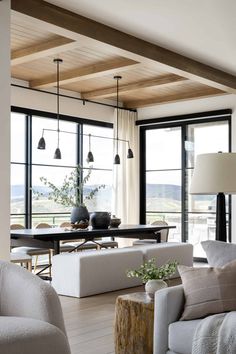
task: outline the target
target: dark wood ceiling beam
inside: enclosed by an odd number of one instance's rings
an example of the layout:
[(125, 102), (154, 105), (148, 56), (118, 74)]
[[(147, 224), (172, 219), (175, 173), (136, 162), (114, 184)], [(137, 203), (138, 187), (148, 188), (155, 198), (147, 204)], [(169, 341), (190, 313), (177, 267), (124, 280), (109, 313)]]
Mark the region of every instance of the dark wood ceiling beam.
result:
[(139, 62), (152, 65), (157, 63), (159, 68), (173, 73), (202, 83), (230, 93), (236, 93), (236, 77), (232, 75), (179, 54), (149, 42), (140, 39), (120, 31), (82, 16), (46, 2), (42, 0), (12, 0), (11, 5), (13, 10), (26, 16), (32, 17), (34, 21), (55, 33), (78, 41), (83, 35), (91, 39), (94, 45), (99, 45), (101, 49), (105, 43), (106, 49), (111, 48), (113, 52), (117, 54)]

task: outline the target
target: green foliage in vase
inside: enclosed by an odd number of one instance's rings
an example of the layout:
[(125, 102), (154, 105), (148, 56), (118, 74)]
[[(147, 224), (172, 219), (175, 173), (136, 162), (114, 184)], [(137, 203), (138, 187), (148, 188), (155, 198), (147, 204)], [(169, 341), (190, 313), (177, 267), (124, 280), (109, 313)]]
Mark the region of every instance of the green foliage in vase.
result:
[(127, 272), (127, 276), (131, 278), (131, 277), (135, 277), (139, 278), (145, 283), (149, 280), (157, 279), (161, 279), (166, 280), (172, 275), (175, 273), (178, 262), (176, 261), (167, 262), (167, 263), (159, 267), (156, 266), (156, 262), (155, 258), (152, 258), (142, 265), (141, 265), (139, 269), (132, 270), (128, 270)]
[(35, 194), (36, 199), (47, 196), (48, 199), (53, 201), (58, 204), (68, 207), (77, 207), (81, 205), (86, 205), (86, 200), (91, 200), (95, 195), (101, 188), (105, 188), (104, 183), (95, 188), (90, 191), (88, 195), (87, 195), (82, 199), (84, 186), (89, 180), (92, 172), (91, 167), (88, 171), (86, 175), (83, 175), (83, 168), (79, 165), (68, 175), (66, 175), (60, 187), (57, 187), (54, 183), (50, 182), (46, 177), (40, 177), (40, 181), (48, 188), (49, 188), (50, 192), (46, 194), (35, 190), (33, 190), (34, 196)]

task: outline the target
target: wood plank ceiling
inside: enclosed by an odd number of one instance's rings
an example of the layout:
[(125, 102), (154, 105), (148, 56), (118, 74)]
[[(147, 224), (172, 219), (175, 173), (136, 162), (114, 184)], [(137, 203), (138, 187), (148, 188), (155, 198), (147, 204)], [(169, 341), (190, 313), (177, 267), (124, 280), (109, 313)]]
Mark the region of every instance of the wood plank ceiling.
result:
[(55, 86), (56, 80), (56, 68), (53, 60), (56, 56), (64, 60), (60, 68), (60, 87), (69, 90), (79, 92), (82, 98), (94, 100), (105, 99), (114, 99), (116, 95), (116, 84), (113, 78), (114, 75), (121, 75), (120, 88), (120, 100), (127, 108), (135, 108), (184, 100), (227, 94), (236, 92), (236, 77), (162, 48), (73, 13), (57, 7), (41, 0), (12, 0), (11, 51), (12, 77), (28, 81), (31, 88), (45, 89)]

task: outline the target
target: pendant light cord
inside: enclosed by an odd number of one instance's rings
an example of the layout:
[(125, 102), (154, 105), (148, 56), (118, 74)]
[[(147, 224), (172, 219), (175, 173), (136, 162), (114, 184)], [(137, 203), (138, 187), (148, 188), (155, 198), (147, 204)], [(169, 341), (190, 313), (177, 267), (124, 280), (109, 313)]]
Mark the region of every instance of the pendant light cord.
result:
[(116, 130), (116, 141), (117, 139), (116, 144), (116, 152), (118, 155), (118, 111), (119, 95), (119, 89), (118, 85), (119, 85), (118, 83), (119, 79), (117, 76), (117, 115)]
[(59, 126), (59, 114), (60, 110), (59, 101), (59, 78), (60, 80), (59, 75), (59, 60), (57, 60), (57, 123), (58, 139), (58, 148), (59, 146), (59, 131), (60, 133)]
[(89, 134), (89, 153), (91, 150), (91, 134)]

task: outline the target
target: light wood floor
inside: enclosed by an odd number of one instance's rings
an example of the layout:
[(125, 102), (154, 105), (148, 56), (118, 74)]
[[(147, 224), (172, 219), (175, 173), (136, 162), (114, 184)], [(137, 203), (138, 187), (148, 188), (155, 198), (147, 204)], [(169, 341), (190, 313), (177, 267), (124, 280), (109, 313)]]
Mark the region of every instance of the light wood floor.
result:
[[(144, 291), (144, 286), (131, 288), (103, 294), (82, 298), (81, 299), (68, 297), (60, 297), (67, 332), (72, 354), (114, 354), (114, 346), (113, 331), (115, 308), (115, 303), (117, 296), (124, 294)], [(181, 284), (180, 278), (168, 280), (169, 287)]]
[(142, 291), (144, 291), (144, 287), (137, 287), (98, 295), (80, 299), (68, 297), (60, 297), (63, 311), (66, 328), (71, 348), (72, 354), (114, 354), (113, 332), (114, 316), (115, 303), (117, 296), (124, 294)]

